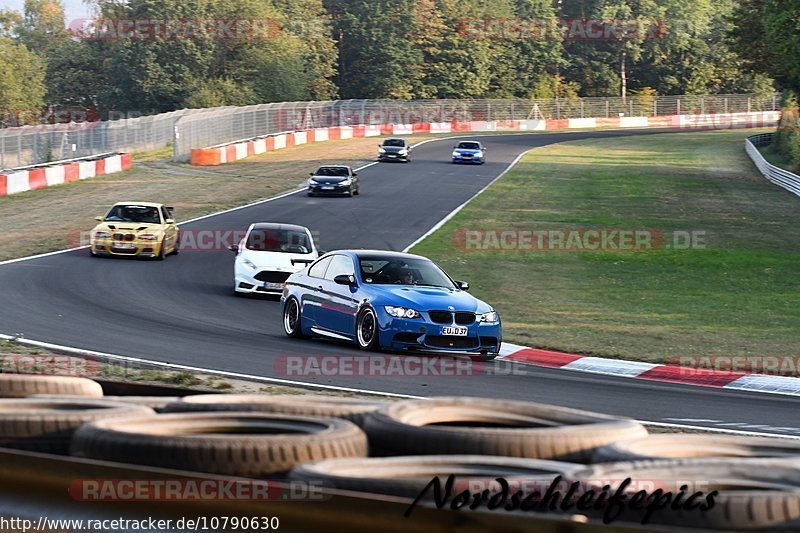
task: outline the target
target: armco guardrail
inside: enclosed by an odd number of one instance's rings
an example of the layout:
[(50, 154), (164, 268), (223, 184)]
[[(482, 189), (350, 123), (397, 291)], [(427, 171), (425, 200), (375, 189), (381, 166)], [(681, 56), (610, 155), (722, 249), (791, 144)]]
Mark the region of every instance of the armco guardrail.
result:
[(250, 156), (303, 144), (334, 140), (369, 137), (384, 135), (400, 135), (479, 132), (560, 131), (572, 129), (631, 128), (664, 128), (675, 131), (686, 130), (727, 129), (775, 126), (779, 119), (779, 111), (761, 111), (757, 112), (653, 116), (627, 116), (557, 119), (498, 120), (494, 121), (481, 120), (410, 123), (389, 123), (369, 125), (336, 126), (315, 128), (263, 135), (208, 147), (191, 149), (190, 163), (194, 165), (216, 165), (233, 162)]
[(365, 126), (390, 124), (411, 126), (417, 124), (546, 120), (615, 119), (622, 117), (653, 117), (745, 113), (779, 110), (780, 99), (777, 94), (763, 96), (747, 95), (649, 96), (559, 99), (408, 100), (349, 100), (322, 102), (300, 102), (265, 104), (233, 108), (211, 109), (183, 116), (175, 123), (174, 160), (186, 161), (192, 149), (209, 147), (268, 135), (325, 128)]
[(761, 173), (765, 178), (774, 183), (795, 194), (800, 196), (800, 176), (789, 171), (770, 164), (763, 156), (757, 147), (771, 144), (773, 133), (767, 133), (748, 137), (745, 141), (745, 148), (748, 155)]
[(232, 106), (204, 109), (185, 109), (156, 115), (131, 117), (131, 112), (119, 120), (91, 121), (99, 115), (96, 110), (64, 110), (31, 114), (23, 111), (0, 110), (0, 124), (8, 126), (23, 121), (23, 116), (36, 123), (32, 125), (0, 128), (0, 169), (96, 155), (105, 152), (135, 152), (163, 148), (174, 142), (175, 159), (187, 160), (191, 150), (258, 136), (316, 128), (362, 124), (445, 122), (476, 120), (576, 119), (590, 117), (649, 116), (770, 111), (779, 109), (780, 97), (776, 95), (739, 95), (652, 96), (634, 96), (627, 98), (605, 98), (474, 100), (355, 100), (273, 103), (241, 107)]

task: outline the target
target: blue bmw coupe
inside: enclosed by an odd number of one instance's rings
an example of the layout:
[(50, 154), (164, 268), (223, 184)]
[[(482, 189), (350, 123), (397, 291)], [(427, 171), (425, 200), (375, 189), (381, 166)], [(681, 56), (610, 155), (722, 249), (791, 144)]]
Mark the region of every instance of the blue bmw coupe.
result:
[(491, 306), (469, 294), (467, 282), (454, 280), (433, 262), (424, 257), (405, 253), (365, 250), (345, 250), (327, 253), (305, 269), (290, 276), (286, 281), (281, 299), (284, 330), (289, 337), (317, 336), (356, 342), (361, 349), (370, 351), (395, 350), (467, 354), (491, 360), (498, 355), (502, 339), (500, 316)]

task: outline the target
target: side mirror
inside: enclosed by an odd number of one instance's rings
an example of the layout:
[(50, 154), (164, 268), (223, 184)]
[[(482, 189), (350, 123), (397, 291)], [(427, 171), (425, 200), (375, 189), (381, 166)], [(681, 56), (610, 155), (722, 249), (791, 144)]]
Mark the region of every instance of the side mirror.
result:
[(97, 221), (103, 221), (103, 217), (101, 216), (96, 216), (95, 219)]
[(170, 215), (173, 213), (174, 209), (174, 207), (166, 206), (167, 211), (171, 214)]
[(358, 173), (354, 172), (352, 174), (353, 177), (357, 177), (358, 175)]
[(309, 172), (309, 176), (314, 176), (314, 172)]
[(171, 218), (165, 220), (165, 224), (174, 224), (175, 222), (175, 220)]
[(343, 275), (338, 275), (334, 277), (334, 282), (341, 285), (355, 286), (356, 282), (354, 275), (347, 275), (341, 274)]
[(464, 291), (468, 291), (469, 287), (469, 283), (465, 281), (456, 281), (456, 286), (457, 284), (458, 288)]
[(238, 254), (239, 248), (240, 247), (236, 244), (232, 244), (228, 246), (228, 248), (230, 251)]

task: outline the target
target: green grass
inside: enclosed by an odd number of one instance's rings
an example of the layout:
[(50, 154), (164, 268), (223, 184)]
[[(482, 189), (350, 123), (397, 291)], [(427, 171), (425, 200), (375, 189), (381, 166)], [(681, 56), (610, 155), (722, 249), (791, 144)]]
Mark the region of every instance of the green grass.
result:
[[(798, 355), (800, 349), (800, 199), (762, 179), (745, 154), (742, 142), (753, 132), (727, 131), (671, 134), (572, 142), (532, 150), (515, 168), (412, 251), (434, 258), (456, 278), (470, 281), (473, 294), (492, 303), (503, 316), (505, 340), (538, 347), (599, 356), (661, 362), (676, 355)], [(703, 232), (706, 247), (688, 250), (662, 248), (638, 251), (581, 251), (559, 250), (515, 251), (466, 249), (459, 237), (465, 231), (464, 230), (652, 229), (670, 236), (674, 230)]]
[(793, 172), (793, 166), (782, 154), (775, 150), (774, 145), (767, 145), (759, 148), (761, 154), (770, 164)]

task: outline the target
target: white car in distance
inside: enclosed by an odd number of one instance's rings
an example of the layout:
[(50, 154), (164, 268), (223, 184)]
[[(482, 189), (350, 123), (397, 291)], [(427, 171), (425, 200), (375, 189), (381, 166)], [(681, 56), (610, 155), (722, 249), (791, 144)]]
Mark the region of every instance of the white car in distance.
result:
[(277, 295), (282, 292), (284, 281), (293, 273), (301, 270), (320, 256), (320, 252), (315, 245), (309, 228), (297, 225), (277, 223), (254, 223), (249, 227), (245, 236), (238, 245), (231, 245), (230, 250), (236, 253), (234, 268), (234, 295), (253, 294)]

